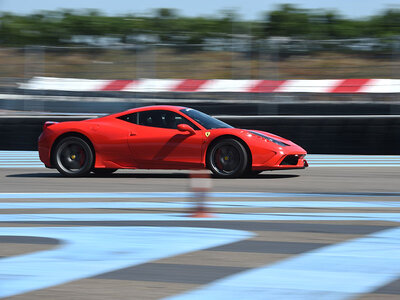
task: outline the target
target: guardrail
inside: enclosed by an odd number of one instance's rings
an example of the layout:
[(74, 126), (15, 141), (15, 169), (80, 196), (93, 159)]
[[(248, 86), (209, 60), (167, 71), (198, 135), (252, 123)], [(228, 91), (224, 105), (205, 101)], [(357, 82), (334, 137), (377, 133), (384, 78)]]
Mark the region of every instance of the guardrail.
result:
[(164, 104), (186, 106), (211, 114), (236, 115), (320, 115), (400, 115), (400, 102), (397, 94), (368, 94), (374, 96), (375, 100), (365, 101), (366, 94), (360, 94), (356, 96), (347, 97), (343, 94), (335, 94), (338, 98), (328, 101), (323, 94), (313, 93), (309, 94), (294, 93), (290, 94), (265, 94), (263, 99), (256, 97), (261, 94), (241, 93), (219, 93), (210, 94), (180, 93), (136, 93), (132, 95), (122, 92), (74, 92), (22, 90), (16, 89), (8, 93), (0, 91), (0, 109), (20, 111), (45, 111), (51, 113), (113, 113), (141, 106), (152, 105), (160, 105)]
[[(250, 129), (264, 130), (287, 138), (304, 147), (309, 153), (320, 154), (350, 154), (381, 155), (400, 155), (400, 115), (327, 116), (219, 116), (218, 118), (236, 127)], [(95, 115), (64, 116), (50, 115), (48, 116), (0, 116), (0, 150), (37, 150), (37, 138), (41, 133), (44, 122), (48, 120), (58, 121), (81, 120), (93, 117)]]

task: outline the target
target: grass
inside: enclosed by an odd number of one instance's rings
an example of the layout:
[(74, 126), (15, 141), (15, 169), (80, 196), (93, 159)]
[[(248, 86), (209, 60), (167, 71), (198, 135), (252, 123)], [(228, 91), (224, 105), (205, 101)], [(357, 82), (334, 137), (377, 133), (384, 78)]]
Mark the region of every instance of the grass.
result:
[(279, 61), (273, 61), (268, 53), (261, 54), (257, 53), (251, 56), (243, 54), (224, 51), (208, 51), (184, 53), (165, 48), (143, 51), (112, 50), (94, 51), (89, 52), (80, 50), (31, 52), (22, 50), (2, 48), (0, 52), (0, 77), (29, 78), (33, 76), (46, 76), (80, 78), (107, 79), (164, 78), (221, 79), (322, 79), (359, 78), (400, 78), (400, 60), (394, 60), (362, 57), (354, 54), (329, 53), (323, 52), (311, 55), (295, 56)]

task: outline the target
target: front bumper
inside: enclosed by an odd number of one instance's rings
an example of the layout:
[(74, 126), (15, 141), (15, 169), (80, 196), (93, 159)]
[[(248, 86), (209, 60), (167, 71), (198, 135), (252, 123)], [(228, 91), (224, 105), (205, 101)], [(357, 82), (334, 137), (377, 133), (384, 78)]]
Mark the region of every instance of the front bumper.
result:
[(266, 170), (276, 170), (299, 169), (303, 169), (308, 167), (308, 163), (305, 158), (306, 154), (301, 153), (301, 154), (292, 153), (290, 154), (278, 154), (273, 157), (265, 163), (258, 165), (253, 165), (251, 169), (257, 171)]

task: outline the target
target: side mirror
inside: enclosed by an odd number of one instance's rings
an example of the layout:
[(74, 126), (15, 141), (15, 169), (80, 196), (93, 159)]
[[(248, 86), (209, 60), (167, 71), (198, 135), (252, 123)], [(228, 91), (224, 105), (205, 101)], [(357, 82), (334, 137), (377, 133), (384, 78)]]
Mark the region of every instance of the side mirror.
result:
[(178, 124), (177, 129), (182, 132), (188, 132), (192, 134), (195, 134), (195, 130), (190, 126), (186, 124)]

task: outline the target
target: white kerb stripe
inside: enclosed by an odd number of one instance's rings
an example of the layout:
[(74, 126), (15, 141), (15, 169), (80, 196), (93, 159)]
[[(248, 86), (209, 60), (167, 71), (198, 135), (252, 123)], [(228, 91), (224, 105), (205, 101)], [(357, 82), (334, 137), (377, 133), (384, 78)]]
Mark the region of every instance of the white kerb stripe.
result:
[(102, 90), (104, 86), (108, 85), (112, 81), (108, 80), (97, 80), (85, 79), (65, 78), (43, 77), (36, 77), (31, 80), (27, 84), (23, 85), (23, 88), (41, 90), (55, 90), (78, 91), (95, 91)]
[(296, 92), (317, 93), (327, 93), (332, 91), (334, 87), (335, 87), (343, 80), (288, 80), (285, 82), (274, 91), (277, 92)]
[(254, 85), (254, 80), (226, 80), (220, 79), (222, 80), (209, 80), (204, 83), (199, 89), (198, 92), (248, 92)]
[(400, 91), (400, 80), (398, 79), (372, 79), (367, 83), (369, 84), (362, 86), (359, 91), (359, 92), (366, 93), (399, 93)]
[(128, 85), (124, 90), (125, 91), (136, 92), (169, 92), (174, 90), (182, 81), (181, 79), (140, 79), (139, 81), (133, 84)]

